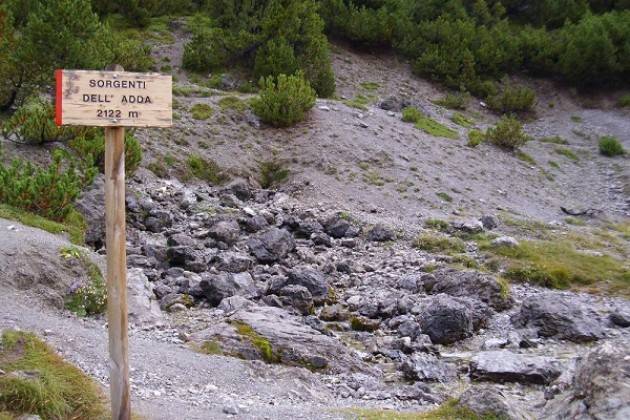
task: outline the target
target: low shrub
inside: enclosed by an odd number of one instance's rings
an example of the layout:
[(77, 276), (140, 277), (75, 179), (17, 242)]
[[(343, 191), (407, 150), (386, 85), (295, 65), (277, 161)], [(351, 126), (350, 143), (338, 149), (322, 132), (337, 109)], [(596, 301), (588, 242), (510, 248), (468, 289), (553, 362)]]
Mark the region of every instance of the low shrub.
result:
[(229, 177), (217, 163), (212, 160), (203, 158), (203, 157), (196, 155), (190, 155), (186, 162), (189, 171), (192, 176), (205, 181), (213, 185), (219, 185), (227, 181)]
[(484, 133), (479, 130), (474, 129), (469, 131), (468, 136), (468, 141), (467, 146), (472, 147), (476, 147), (480, 144), (481, 144), (484, 139)]
[[(70, 149), (79, 161), (83, 170), (87, 170), (92, 166), (97, 168), (102, 173), (104, 173), (105, 165), (105, 143), (104, 134), (99, 130), (89, 130), (82, 135), (74, 138), (68, 143)], [(125, 172), (128, 177), (131, 177), (139, 167), (141, 163), (143, 155), (141, 145), (132, 132), (125, 132)]]
[(315, 104), (316, 96), (308, 81), (305, 80), (302, 74), (298, 72), (294, 75), (289, 76), (283, 75), (278, 75), (277, 80), (272, 77), (262, 78), (260, 83), (261, 87), (260, 96), (252, 101), (252, 110), (265, 122), (276, 127), (288, 127), (300, 121), (304, 120), (306, 114)]
[(454, 139), (458, 139), (458, 133), (455, 131), (443, 125), (429, 117), (424, 115), (421, 111), (413, 107), (408, 107), (404, 109), (402, 119), (406, 122), (410, 122), (414, 123), (415, 127), (433, 136)]
[(201, 104), (196, 104), (192, 106), (191, 111), (191, 115), (193, 119), (198, 120), (206, 120), (212, 116), (214, 110), (210, 106), (206, 104), (200, 103)]
[(402, 110), (402, 120), (405, 122), (415, 123), (420, 120), (423, 116), (423, 114), (417, 108), (413, 107), (407, 107)]
[(536, 96), (534, 91), (528, 87), (515, 85), (508, 85), (501, 91), (498, 94), (491, 96), (487, 99), (487, 103), (490, 109), (502, 113), (510, 113), (530, 111), (534, 104)]
[(259, 162), (259, 173), (260, 171), (259, 181), (262, 187), (266, 189), (274, 187), (284, 182), (288, 178), (290, 171), (282, 162), (274, 159), (274, 160)]
[(610, 136), (602, 136), (599, 141), (599, 151), (601, 155), (609, 157), (624, 155), (625, 151), (622, 145), (616, 137)]
[(2, 133), (5, 137), (9, 138), (13, 136), (20, 142), (31, 144), (42, 144), (48, 142), (58, 141), (67, 139), (72, 133), (72, 129), (64, 127), (57, 127), (54, 121), (55, 113), (54, 107), (48, 102), (38, 97), (31, 97), (22, 106), (18, 108), (8, 120), (2, 124)]
[(617, 107), (622, 108), (629, 108), (630, 106), (630, 94), (627, 94), (620, 97), (617, 102)]
[(522, 124), (515, 118), (511, 116), (503, 116), (499, 121), (496, 126), (488, 129), (485, 136), (486, 140), (502, 148), (513, 150), (518, 148), (526, 143), (530, 138), (524, 133)]
[(465, 110), (470, 97), (467, 93), (456, 92), (458, 93), (449, 93), (444, 97), (440, 99), (434, 101), (434, 103), (440, 106), (451, 109), (456, 110)]
[(63, 221), (73, 209), (72, 204), (80, 194), (83, 180), (72, 162), (64, 168), (62, 152), (56, 151), (53, 155), (53, 160), (47, 168), (40, 168), (27, 161), (16, 159), (9, 165), (0, 164), (0, 203), (4, 204), (57, 221)]
[(422, 234), (416, 238), (414, 245), (419, 249), (431, 252), (442, 252), (449, 253), (453, 252), (457, 253), (461, 253), (465, 251), (465, 243), (460, 239), (442, 235)]

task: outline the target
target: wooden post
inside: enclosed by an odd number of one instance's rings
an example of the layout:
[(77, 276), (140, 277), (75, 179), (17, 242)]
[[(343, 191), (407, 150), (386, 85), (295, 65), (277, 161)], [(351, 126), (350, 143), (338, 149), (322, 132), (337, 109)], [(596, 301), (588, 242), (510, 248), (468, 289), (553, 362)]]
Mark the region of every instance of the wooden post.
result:
[[(112, 420), (130, 420), (130, 397), (128, 351), (128, 331), (126, 248), (125, 184), (124, 127), (105, 127), (105, 191), (106, 225), (107, 273), (107, 286), (108, 298), (107, 303), (110, 367), (110, 390), (112, 413)], [(113, 70), (122, 71), (122, 67), (118, 66)]]

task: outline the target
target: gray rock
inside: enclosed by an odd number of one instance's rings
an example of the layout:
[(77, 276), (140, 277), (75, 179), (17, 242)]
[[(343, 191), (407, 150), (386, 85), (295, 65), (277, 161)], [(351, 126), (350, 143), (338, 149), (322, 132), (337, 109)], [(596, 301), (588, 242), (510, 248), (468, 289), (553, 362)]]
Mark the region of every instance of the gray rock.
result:
[(87, 230), (86, 228), (85, 243), (96, 249), (101, 248), (105, 242), (105, 211), (104, 188), (104, 176), (99, 174), (95, 179), (91, 187), (82, 193), (80, 197), (75, 204), (76, 209), (82, 214), (86, 222)]
[(422, 285), (421, 276), (414, 274), (407, 274), (409, 275), (404, 275), (398, 279), (398, 289), (406, 290), (414, 294), (419, 292)]
[(235, 196), (240, 200), (247, 201), (252, 197), (252, 191), (248, 183), (243, 178), (238, 178), (230, 182), (224, 189), (229, 192)]
[(255, 233), (265, 229), (269, 227), (268, 221), (261, 215), (256, 215), (252, 216), (248, 216), (239, 218), (238, 221), (239, 225), (247, 232), (251, 233)]
[(145, 226), (148, 231), (156, 233), (160, 233), (167, 228), (171, 227), (173, 223), (173, 218), (171, 212), (163, 210), (154, 209), (150, 211), (147, 217), (145, 218), (144, 223)]
[(310, 238), (314, 234), (319, 233), (323, 231), (323, 227), (316, 219), (312, 218), (307, 218), (303, 220), (298, 219), (292, 227), (297, 237)]
[(236, 221), (220, 221), (212, 226), (209, 230), (209, 236), (217, 241), (224, 242), (225, 244), (232, 245), (237, 242), (240, 234), (240, 227)]
[(396, 238), (395, 232), (389, 228), (381, 224), (376, 224), (372, 229), (368, 231), (367, 236), (367, 240), (375, 242), (385, 242), (395, 240)]
[(484, 229), (491, 230), (496, 229), (499, 225), (499, 221), (497, 217), (492, 215), (485, 215), (480, 218), (480, 222), (482, 223)]
[(435, 281), (425, 282), (425, 289), (432, 294), (444, 293), (456, 297), (471, 297), (485, 303), (497, 311), (501, 311), (510, 308), (513, 304), (513, 300), (509, 292), (507, 284), (499, 282), (496, 277), (484, 274), (474, 271), (460, 271), (449, 269), (445, 269), (433, 273)]
[(324, 371), (331, 374), (353, 372), (372, 372), (372, 368), (360, 360), (353, 351), (342, 344), (335, 338), (325, 335), (302, 322), (301, 317), (293, 316), (279, 308), (261, 306), (238, 311), (223, 322), (215, 323), (205, 330), (193, 334), (191, 338), (194, 342), (201, 343), (205, 341), (215, 340), (219, 343), (224, 353), (250, 360), (262, 360), (273, 363), (281, 363), (294, 366), (306, 367), (315, 371)]
[(475, 220), (468, 220), (470, 221), (458, 222), (453, 222), (452, 225), (454, 229), (460, 230), (467, 233), (478, 233), (483, 231), (484, 227), (481, 221)]
[(454, 368), (446, 364), (440, 360), (433, 354), (418, 353), (411, 356), (402, 363), (400, 368), (405, 378), (412, 381), (438, 381), (443, 382), (449, 379), (453, 379), (456, 372)]
[(506, 350), (492, 351), (481, 352), (472, 357), (470, 364), (470, 375), (473, 380), (499, 382), (512, 382), (542, 384), (549, 384), (560, 375), (561, 371), (559, 363), (554, 359), (547, 357), (517, 354)]
[(236, 196), (232, 194), (227, 192), (224, 192), (220, 194), (219, 199), (221, 205), (225, 207), (234, 208), (239, 208), (243, 206), (243, 204)]
[(313, 300), (316, 304), (322, 304), (328, 297), (329, 289), (328, 282), (325, 275), (321, 272), (317, 270), (309, 268), (297, 268), (287, 272), (288, 280), (288, 284), (293, 284), (306, 287), (310, 292), (312, 294)]
[(623, 309), (617, 309), (609, 315), (609, 320), (615, 325), (624, 328), (630, 327), (630, 311)]
[(163, 315), (160, 310), (160, 306), (156, 300), (151, 285), (141, 269), (137, 268), (132, 268), (128, 270), (127, 278), (128, 314), (130, 321), (137, 325), (143, 326), (157, 323), (163, 321)]
[(169, 247), (178, 246), (183, 246), (194, 247), (196, 243), (195, 239), (194, 239), (188, 235), (181, 233), (177, 233), (170, 236), (167, 240), (167, 244)]
[(260, 293), (255, 284), (251, 276), (247, 273), (232, 274), (228, 273), (222, 273), (217, 275), (211, 274), (206, 274), (202, 275), (202, 279), (199, 285), (205, 297), (211, 305), (216, 306), (225, 298), (237, 295), (247, 298), (253, 298), (258, 297)]
[(324, 321), (344, 321), (349, 319), (350, 315), (346, 309), (342, 305), (338, 304), (334, 304), (332, 305), (323, 307), (319, 315), (319, 318)]
[(496, 247), (516, 247), (520, 244), (519, 243), (516, 239), (510, 236), (501, 236), (496, 238), (491, 241), (491, 246)]
[(327, 247), (332, 247), (333, 243), (331, 237), (325, 233), (321, 232), (319, 232), (311, 234), (310, 238), (314, 245), (321, 245)]
[(185, 307), (191, 306), (192, 302), (192, 298), (186, 294), (176, 293), (172, 293), (165, 296), (160, 300), (159, 304), (161, 309), (165, 311), (171, 312), (171, 309), (174, 305), (179, 304), (183, 305)]
[(567, 392), (558, 396), (548, 405), (544, 418), (557, 420), (564, 419), (605, 419), (624, 420), (630, 418), (630, 392), (629, 388), (630, 368), (630, 342), (627, 338), (616, 341), (607, 341), (596, 347), (577, 364), (576, 373), (573, 379), (572, 386)]
[(314, 302), (311, 292), (306, 287), (299, 285), (287, 285), (280, 289), (278, 293), (281, 300), (284, 303), (293, 307), (305, 316), (313, 313)]
[(195, 251), (192, 247), (188, 246), (176, 246), (167, 248), (167, 257), (170, 265), (179, 267), (183, 266), (188, 262), (194, 261), (196, 259), (197, 255)]
[(440, 294), (429, 298), (428, 304), (419, 315), (420, 325), (423, 333), (428, 335), (434, 344), (451, 344), (455, 342), (472, 336), (473, 330), (473, 316), (469, 308), (448, 295)]
[(247, 309), (254, 305), (253, 302), (241, 296), (235, 295), (237, 296), (232, 296), (222, 299), (219, 305), (218, 304), (218, 308), (226, 312), (231, 312), (242, 309)]
[(235, 252), (222, 252), (216, 255), (211, 259), (211, 263), (219, 270), (234, 273), (238, 273), (250, 270), (254, 266), (254, 261), (249, 256)]
[(554, 294), (538, 294), (525, 299), (519, 312), (512, 316), (511, 320), (515, 326), (523, 328), (534, 328), (540, 337), (554, 337), (580, 343), (598, 340), (603, 335), (603, 328), (593, 315), (589, 314), (586, 308), (567, 297)]
[(295, 242), (291, 234), (287, 230), (276, 228), (271, 228), (271, 229), (255, 237), (251, 238), (248, 242), (248, 246), (252, 254), (262, 263), (272, 263), (286, 257), (289, 253), (295, 249)]
[(458, 405), (471, 411), (481, 418), (497, 418), (509, 420), (531, 420), (531, 416), (527, 415), (515, 402), (513, 398), (509, 398), (503, 394), (500, 390), (490, 387), (480, 387), (472, 386), (459, 397)]
[(336, 214), (328, 219), (324, 222), (324, 226), (325, 232), (334, 238), (354, 237), (358, 236), (359, 233), (355, 227), (344, 217), (340, 214)]

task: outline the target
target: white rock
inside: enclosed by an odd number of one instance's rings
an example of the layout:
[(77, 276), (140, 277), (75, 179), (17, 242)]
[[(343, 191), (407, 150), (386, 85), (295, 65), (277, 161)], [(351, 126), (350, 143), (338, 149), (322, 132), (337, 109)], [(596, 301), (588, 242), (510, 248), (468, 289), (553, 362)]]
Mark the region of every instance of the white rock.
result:
[(515, 238), (508, 236), (502, 236), (495, 239), (491, 242), (491, 245), (497, 247), (502, 246), (511, 247), (515, 247), (519, 245), (519, 243)]

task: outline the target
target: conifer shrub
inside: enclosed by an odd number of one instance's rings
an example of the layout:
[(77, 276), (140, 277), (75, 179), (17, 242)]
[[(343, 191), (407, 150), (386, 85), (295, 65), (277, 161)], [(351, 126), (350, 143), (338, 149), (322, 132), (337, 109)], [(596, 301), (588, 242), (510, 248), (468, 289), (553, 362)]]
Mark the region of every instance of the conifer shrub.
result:
[(37, 167), (28, 161), (17, 159), (7, 165), (0, 163), (0, 203), (48, 218), (57, 221), (63, 221), (73, 209), (73, 203), (80, 194), (83, 183), (82, 177), (75, 168), (73, 162), (64, 166), (63, 154), (58, 151), (53, 154), (53, 160), (48, 167)]
[[(99, 172), (104, 173), (105, 167), (105, 141), (103, 132), (101, 130), (93, 129), (85, 132), (69, 141), (68, 145), (73, 153), (74, 157), (79, 163), (82, 171), (86, 171), (93, 167), (97, 168)], [(125, 172), (126, 176), (131, 177), (139, 167), (142, 160), (143, 154), (141, 146), (139, 142), (135, 137), (133, 132), (125, 132)]]
[(599, 149), (600, 153), (604, 156), (611, 157), (623, 155), (626, 153), (622, 145), (616, 137), (612, 136), (602, 136), (599, 141)]
[(522, 125), (519, 120), (511, 116), (503, 116), (495, 126), (488, 129), (485, 136), (486, 140), (495, 145), (505, 149), (514, 150), (525, 144), (530, 138), (524, 133)]
[(30, 144), (42, 144), (44, 143), (65, 140), (72, 134), (73, 130), (65, 127), (57, 127), (54, 121), (55, 111), (53, 106), (39, 97), (35, 96), (28, 99), (25, 104), (18, 108), (2, 126), (2, 133), (6, 138), (14, 137), (17, 141)]
[(277, 79), (271, 76), (266, 78), (262, 78), (260, 82), (260, 95), (252, 101), (252, 108), (255, 114), (259, 116), (261, 120), (275, 127), (287, 127), (292, 125), (305, 119), (306, 114), (315, 104), (316, 94), (302, 74), (298, 72), (294, 75), (279, 75)]
[(487, 103), (490, 109), (502, 113), (510, 113), (530, 111), (533, 107), (536, 96), (534, 91), (528, 87), (516, 85), (507, 85), (503, 90), (487, 99)]

